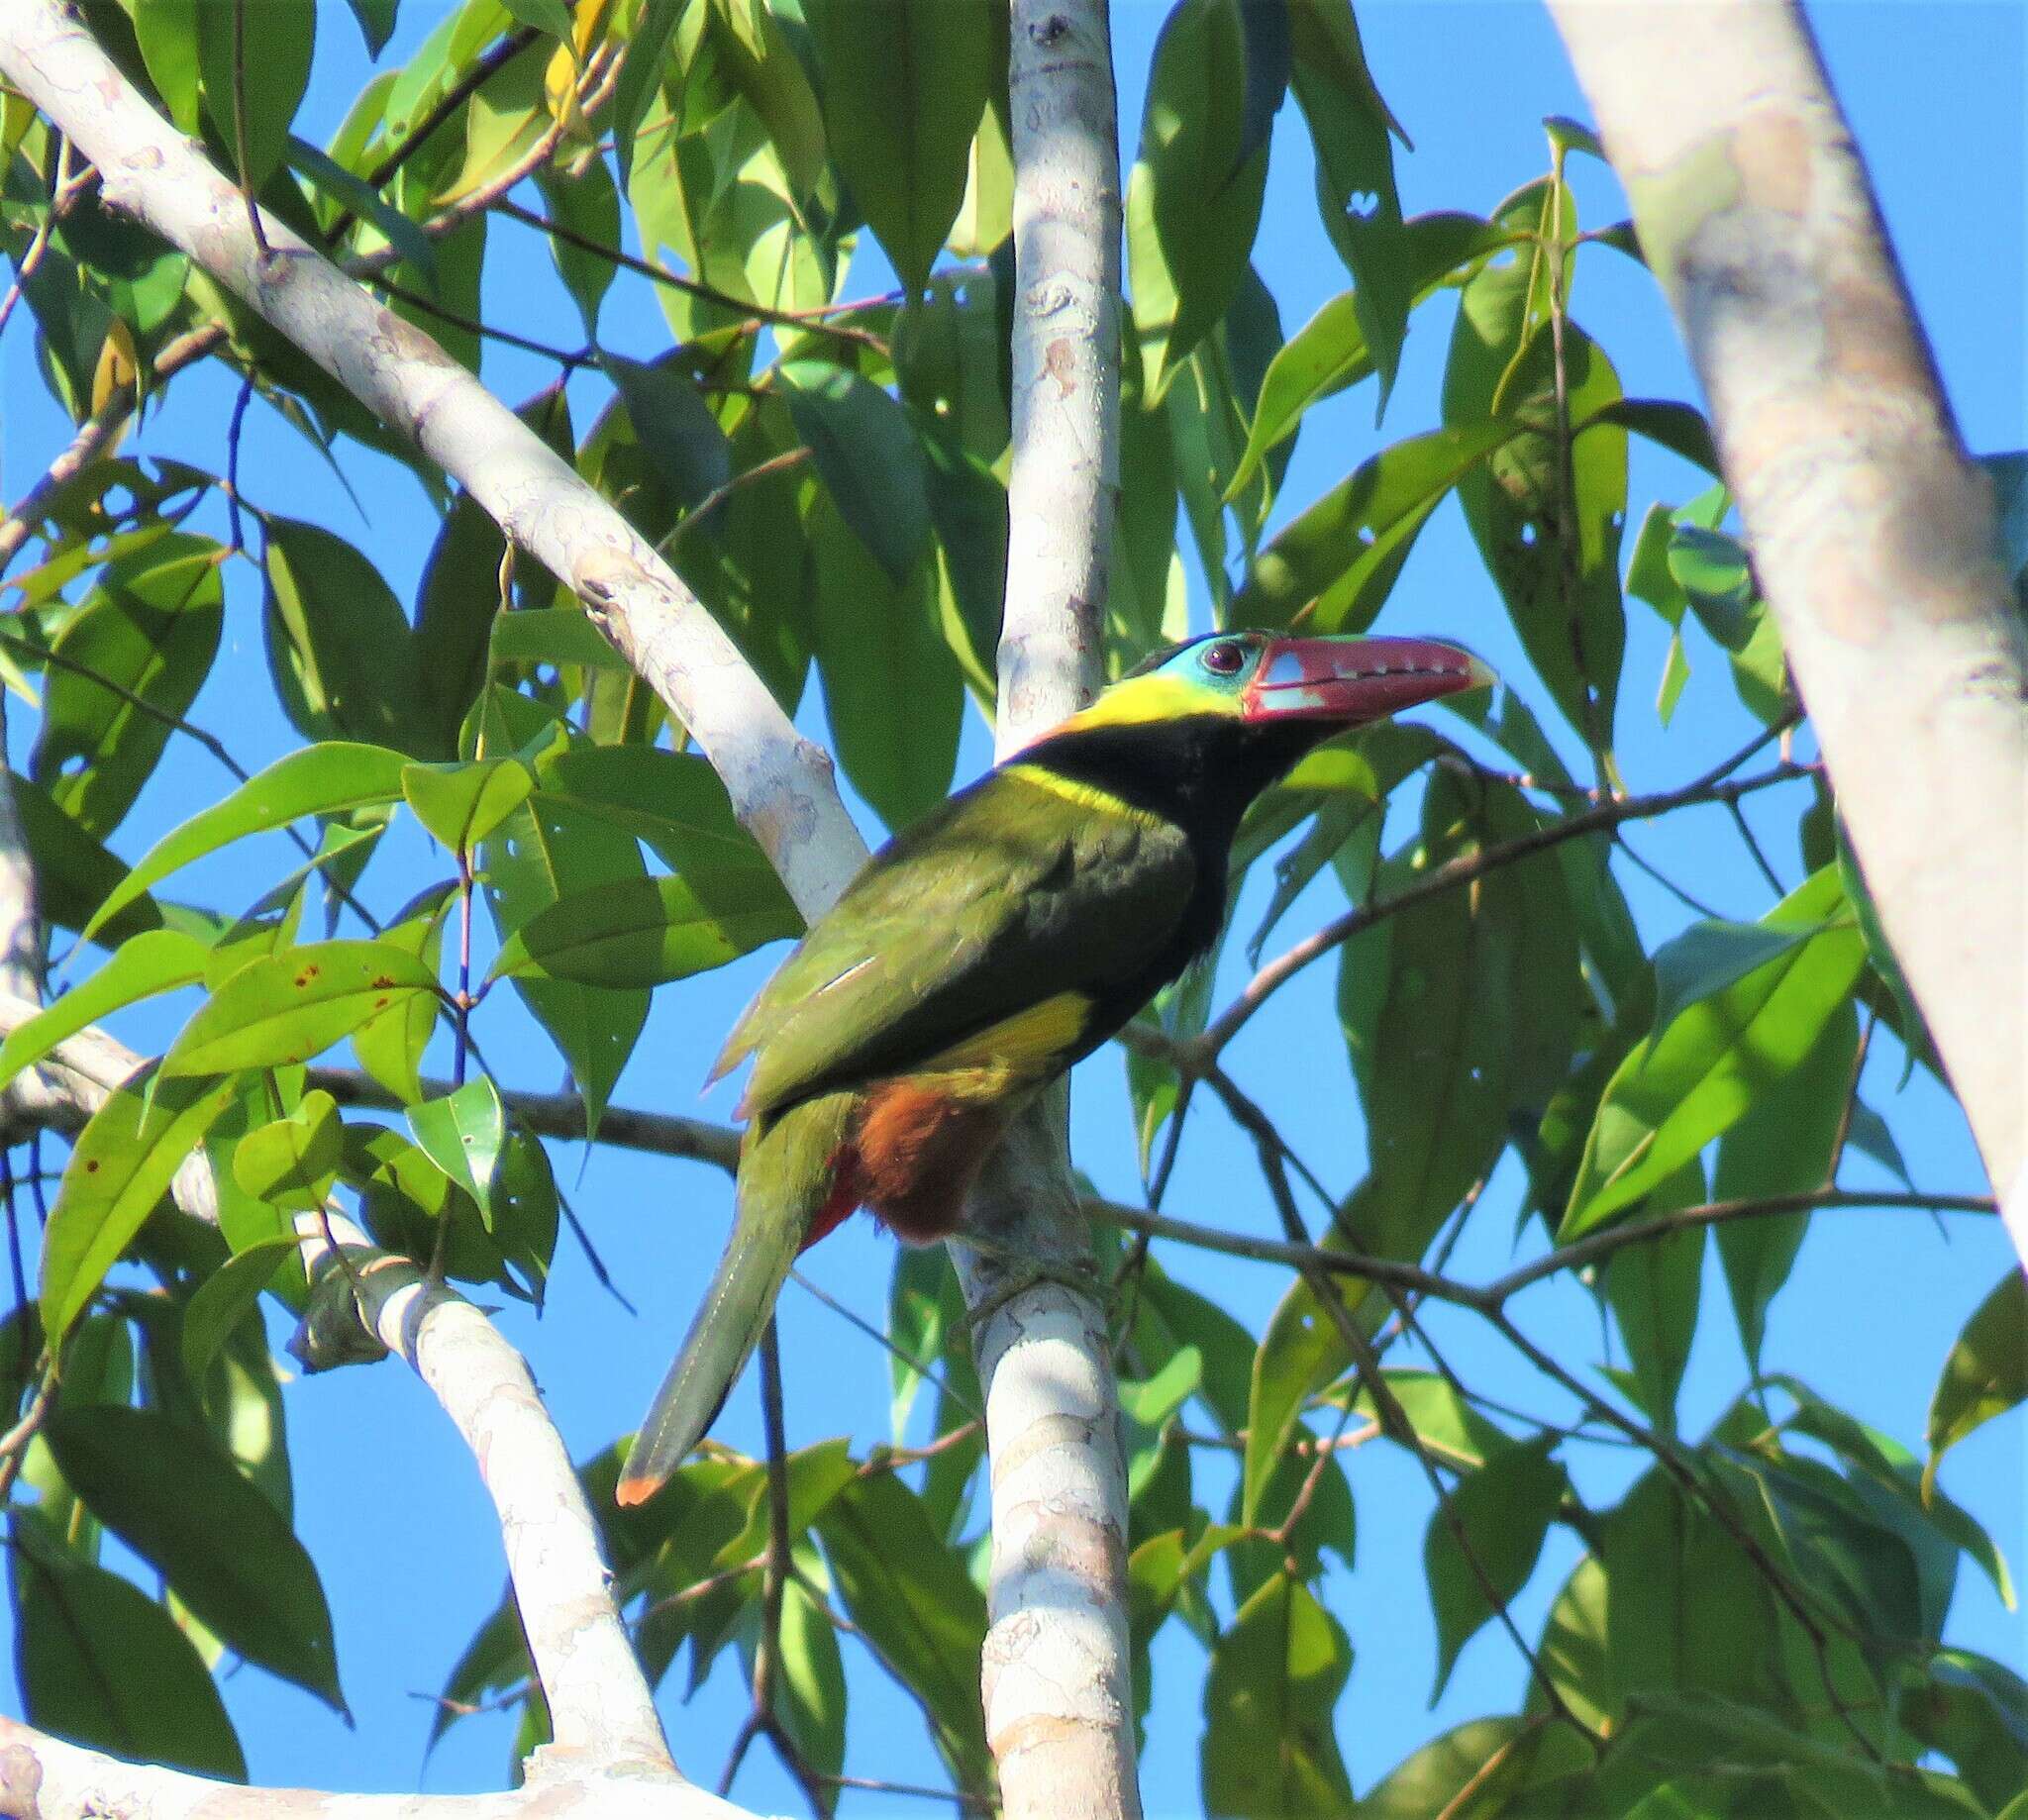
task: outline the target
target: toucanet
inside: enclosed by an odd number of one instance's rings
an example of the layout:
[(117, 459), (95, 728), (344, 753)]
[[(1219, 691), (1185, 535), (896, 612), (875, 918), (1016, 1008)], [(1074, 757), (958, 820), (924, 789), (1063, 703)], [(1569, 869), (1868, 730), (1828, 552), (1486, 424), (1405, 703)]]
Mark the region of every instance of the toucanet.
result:
[(617, 1493), (623, 1505), (650, 1497), (707, 1431), (758, 1342), (794, 1258), (862, 1204), (912, 1244), (953, 1234), (982, 1162), (1038, 1090), (1115, 1033), (1216, 937), (1224, 916), (1230, 844), (1249, 803), (1321, 740), (1415, 704), (1486, 684), (1490, 672), (1465, 652), (1430, 640), (1213, 634), (1156, 654), (1095, 700), (886, 844), (803, 938), (733, 1029), (711, 1078), (752, 1057), (732, 1235), (689, 1332), (642, 1426)]

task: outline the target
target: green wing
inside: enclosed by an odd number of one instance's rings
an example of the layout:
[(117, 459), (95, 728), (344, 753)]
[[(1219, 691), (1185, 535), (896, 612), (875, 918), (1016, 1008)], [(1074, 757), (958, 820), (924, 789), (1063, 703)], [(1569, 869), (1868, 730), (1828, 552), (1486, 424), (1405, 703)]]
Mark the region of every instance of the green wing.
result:
[(765, 1113), (826, 1090), (908, 1070), (963, 1040), (1065, 991), (1096, 997), (1140, 971), (1175, 932), (1196, 875), (1184, 832), (1154, 816), (1076, 800), (1030, 778), (1000, 770), (950, 801), (881, 851), (790, 956), (735, 1028), (713, 1073), (725, 1073), (750, 1052), (759, 1058), (743, 1103), (752, 1113)]

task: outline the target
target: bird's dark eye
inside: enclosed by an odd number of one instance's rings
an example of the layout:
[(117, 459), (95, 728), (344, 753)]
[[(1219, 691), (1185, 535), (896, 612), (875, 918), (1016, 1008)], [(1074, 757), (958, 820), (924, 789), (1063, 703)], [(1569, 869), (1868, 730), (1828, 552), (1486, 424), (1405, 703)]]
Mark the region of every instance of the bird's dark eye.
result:
[(1223, 639), (1208, 646), (1202, 656), (1203, 666), (1212, 673), (1224, 676), (1236, 675), (1244, 666), (1246, 659), (1245, 650), (1239, 643)]

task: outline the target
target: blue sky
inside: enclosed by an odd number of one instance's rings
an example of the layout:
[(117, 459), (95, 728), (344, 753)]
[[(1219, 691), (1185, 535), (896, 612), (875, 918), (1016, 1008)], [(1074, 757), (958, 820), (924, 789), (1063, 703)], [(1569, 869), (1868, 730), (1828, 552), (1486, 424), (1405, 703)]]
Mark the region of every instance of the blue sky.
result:
[[(287, 1396), (301, 1522), (332, 1601), (355, 1734), (297, 1691), (244, 1669), (226, 1683), (255, 1780), (369, 1789), (496, 1787), (512, 1736), (505, 1718), (463, 1722), (423, 1769), (426, 1703), (502, 1587), (497, 1530), (474, 1471), (425, 1391), (396, 1365), (294, 1384)], [(2028, 88), (2028, 15), (2011, 4), (1846, 5), (1811, 13), (1968, 442), (1978, 452), (2027, 446), (2023, 100)], [(634, 1422), (721, 1244), (730, 1199), (722, 1176), (691, 1164), (558, 1151), (558, 1175), (643, 1316), (633, 1320), (602, 1294), (565, 1241), (548, 1313), (505, 1312), (574, 1452), (587, 1455)], [(2007, 1262), (1991, 1223), (1847, 1212), (1819, 1217), (1771, 1323), (1768, 1359), (1913, 1447), (1948, 1344)], [(1396, 153), (1404, 209), (1487, 210), (1546, 166), (1542, 116), (1587, 114), (1544, 13), (1531, 5), (1369, 4), (1360, 13), (1374, 77), (1417, 148)], [(1389, 1449), (1353, 1456), (1359, 1563), (1328, 1594), (1359, 1651), (1338, 1733), (1361, 1791), (1423, 1738), (1519, 1698), (1524, 1667), (1492, 1629), (1470, 1644), (1440, 1707), (1426, 1710), (1435, 1649), (1419, 1565), (1430, 1496), (1420, 1473)], [(1322, 970), (1248, 1026), (1229, 1062), (1329, 1183), (1358, 1180), (1365, 1139)], [(343, 454), (365, 523), (291, 430), (256, 408), (249, 418), (242, 475), (254, 503), (327, 524), (372, 555), (401, 598), (411, 599), (436, 523), (411, 476), (352, 448)], [(1650, 710), (1666, 640), (1651, 615), (1631, 603), (1620, 758), (1636, 789), (1686, 780), (1750, 732), (1711, 653), (1666, 734)], [(872, 1344), (793, 1287), (783, 1301), (790, 1443), (884, 1434), (888, 1366)], [(1363, 387), (1310, 414), (1282, 490), (1282, 514), (1301, 507), (1381, 444), (1433, 425), (1451, 308), (1446, 298), (1417, 316), (1383, 430)], [(1380, 626), (1460, 636), (1539, 698), (1455, 506), (1425, 532)], [(773, 961), (765, 955), (662, 993), (615, 1101), (688, 1111), (722, 1033)], [(1289, 333), (1348, 281), (1315, 221), (1306, 131), (1292, 106), (1279, 120), (1257, 259)], [(1629, 396), (1694, 397), (1688, 370), (1652, 282), (1617, 254), (1593, 252), (1579, 267), (1572, 311), (1610, 351)], [(229, 577), (226, 654), (193, 714), (252, 765), (291, 744), (261, 679), (257, 577), (242, 564)], [(1194, 1812), (1202, 1654), (1172, 1626), (1157, 1655), (1157, 1700), (1143, 1771), (1151, 1814)], [(1975, 1187), (1977, 1164), (1956, 1108), (1923, 1076), (1897, 1095), (1898, 1056), (1878, 1054), (1866, 1083), (1923, 1187)], [(1210, 1111), (1195, 1116), (1168, 1208), (1184, 1216), (1266, 1234), (1275, 1225), (1245, 1146)], [(1769, 894), (1719, 813), (1635, 832), (1639, 850), (1730, 915), (1757, 915)], [(1946, 1463), (1942, 1480), (2023, 1565), (2022, 1423), (2012, 1418), (1977, 1434)], [(486, 314), (559, 346), (577, 343), (578, 321), (536, 239), (500, 225)], [(1075, 1159), (1106, 1193), (1139, 1197), (1120, 1061), (1104, 1052), (1079, 1068), (1073, 1119)], [(36, 377), (25, 316), (5, 336), (4, 494), (17, 497), (69, 434)], [(856, 1673), (849, 1771), (937, 1780), (915, 1709), (875, 1673)], [(128, 450), (220, 465), (232, 380), (211, 370), (180, 377)], [(1706, 1325), (1683, 1393), (1683, 1427), (1694, 1434), (1739, 1391), (1744, 1371), (1715, 1264), (1706, 1268)], [(728, 1661), (687, 1708), (668, 1709), (679, 1762), (708, 1782), (745, 1706), (745, 1686)], [(176, 745), (116, 843), (128, 855), (227, 782), (212, 759)], [(849, 1305), (879, 1319), (892, 1250), (863, 1220), (812, 1256), (810, 1272)], [(367, 71), (349, 12), (325, 5), (305, 136), (328, 136)], [(1549, 1284), (1518, 1306), (1530, 1334), (1571, 1361), (1595, 1357), (1599, 1328), (1588, 1294)], [(1972, 1571), (1961, 1574), (1950, 1636), (2028, 1669), (2020, 1624)], [(1123, 146), (1131, 158), (1160, 5), (1129, 2), (1114, 9)], [(1284, 1285), (1280, 1273), (1167, 1252), (1165, 1261), (1258, 1326)], [(1507, 1267), (1516, 1181), (1497, 1177), (1451, 1267), (1469, 1278)], [(665, 326), (644, 287), (620, 283), (601, 328), (612, 348), (646, 357), (665, 347)], [(487, 1050), (519, 1085), (555, 1086), (560, 1065), (514, 1011), (501, 1011)], [(1467, 1380), (1504, 1394), (1515, 1367), (1463, 1321), (1434, 1328)], [(1673, 458), (1637, 448), (1628, 514), (1688, 497), (1701, 482)], [(192, 877), (228, 903), (254, 898), (285, 862), (256, 851)], [(1786, 884), (1798, 877), (1791, 797), (1756, 807), (1753, 821)], [(796, 1811), (796, 1791), (758, 1748), (734, 1790), (751, 1807)], [(1559, 1532), (1515, 1612), (1532, 1631), (1576, 1554)], [(1651, 946), (1691, 914), (1633, 870), (1622, 871)], [(1626, 213), (1610, 173), (1580, 157), (1572, 163), (1584, 226)], [(1566, 1451), (1586, 1494), (1609, 1500), (1630, 1469), (1610, 1449)], [(484, 377), (513, 400), (551, 376), (536, 359), (491, 346)], [(760, 1448), (752, 1382), (737, 1393), (719, 1432), (735, 1446)], [(442, 13), (409, 0), (382, 67), (406, 56)], [(435, 861), (409, 830), (378, 864), (419, 883)], [(1278, 934), (1289, 940), (1339, 907), (1320, 886), (1291, 909)], [(987, 762), (988, 741), (974, 720), (960, 759), (961, 778)], [(852, 277), (857, 295), (886, 288), (886, 267), (869, 254)], [(142, 1049), (173, 1027), (166, 1015), (119, 1026)], [(9, 750), (21, 760), (33, 718), (16, 707)], [(1218, 1509), (1226, 1490), (1200, 1459), (1200, 1497)], [(1524, 1381), (1511, 1394), (1544, 1415), (1557, 1401)], [(813, 689), (801, 722), (822, 738), (822, 706)], [(702, 1110), (729, 1118), (733, 1093), (720, 1088)], [(848, 1815), (892, 1807), (848, 1795)]]

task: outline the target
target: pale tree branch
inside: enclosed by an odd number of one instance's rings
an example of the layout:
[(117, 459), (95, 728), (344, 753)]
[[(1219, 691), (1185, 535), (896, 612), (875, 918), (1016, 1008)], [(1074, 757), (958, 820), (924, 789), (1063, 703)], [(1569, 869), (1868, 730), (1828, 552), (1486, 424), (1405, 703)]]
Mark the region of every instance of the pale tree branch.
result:
[(828, 757), (799, 736), (731, 642), (664, 562), (605, 500), (431, 339), (379, 304), (280, 222), (263, 218), (271, 257), (261, 258), (239, 192), (134, 91), (81, 25), (52, 0), (24, 0), (0, 26), (0, 67), (100, 168), (106, 203), (133, 214), (228, 286), (378, 416), (467, 488), (509, 536), (572, 588), (600, 628), (709, 755), (741, 814), (808, 917), (830, 905), (863, 859), (864, 847), (837, 795)]
[[(527, 1790), (494, 1798), (375, 1797), (234, 1789), (169, 1770), (124, 1765), (12, 1725), (0, 1731), (0, 1814), (134, 1813), (138, 1815), (307, 1813), (414, 1815), (583, 1811), (735, 1820), (744, 1812), (693, 1787), (673, 1768), (648, 1686), (610, 1592), (595, 1520), (568, 1456), (521, 1357), (479, 1310), (405, 1260), (379, 1251), (343, 1215), (327, 1210), (298, 1216), (297, 1232), (313, 1281), (342, 1269), (364, 1330), (405, 1359), (440, 1402), (471, 1452), (499, 1516), (508, 1567), (536, 1674), (549, 1704), (555, 1741), (531, 1761)], [(48, 1061), (40, 1112), (51, 1124), (75, 1129), (144, 1062), (97, 1028), (67, 1038)], [(187, 1159), (169, 1190), (179, 1209), (202, 1222), (216, 1223), (216, 1190), (202, 1150)], [(13, 1029), (35, 1010), (27, 1001), (0, 997), (0, 1026)], [(10, 1808), (9, 1793), (40, 1775), (43, 1806)], [(529, 1805), (527, 1796), (546, 1789), (556, 1806)]]
[[(1025, 1114), (988, 1167), (968, 1211), (968, 1228), (989, 1235), (992, 1251), (952, 1247), (973, 1324), (990, 1455), (993, 1540), (982, 1684), (985, 1730), (1009, 1820), (1131, 1820), (1139, 1815), (1126, 1590), (1127, 1491), (1105, 1312), (1068, 1164), (1066, 1083), (1059, 1083)], [(996, 747), (1003, 758), (1091, 698), (1102, 679), (1102, 614), (1117, 478), (1121, 203), (1109, 23), (1104, 0), (1012, 0), (1010, 24), (1014, 255), (1009, 559), (997, 671)]]
[(1968, 458), (1882, 228), (1868, 179), (1800, 10), (1788, 0), (1714, 0), (1663, 8), (1550, 2), (1634, 211), (1645, 253), (1673, 310), (1708, 399), (1722, 462), (1873, 895), (1968, 1118), (2019, 1254), (2028, 1255), (2028, 648), (2000, 553), (1991, 483)]

